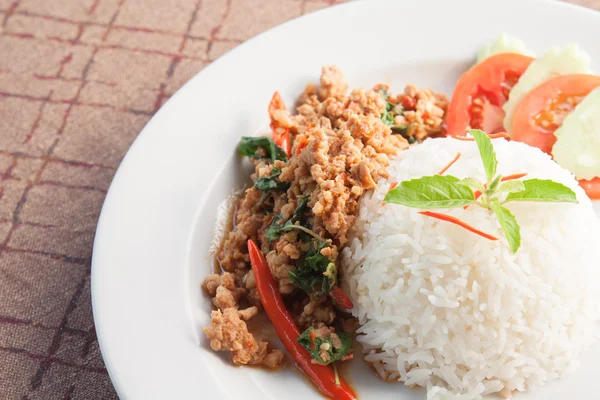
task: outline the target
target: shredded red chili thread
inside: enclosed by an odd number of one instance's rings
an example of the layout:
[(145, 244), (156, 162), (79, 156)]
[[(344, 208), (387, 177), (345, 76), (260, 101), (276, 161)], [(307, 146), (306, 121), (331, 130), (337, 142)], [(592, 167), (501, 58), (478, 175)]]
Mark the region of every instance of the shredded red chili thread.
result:
[[(510, 135), (509, 135), (505, 132), (498, 132), (500, 133), (490, 134), (487, 136), (491, 139), (499, 138), (503, 138), (509, 140), (511, 139)], [(474, 141), (475, 139), (474, 137), (458, 136), (452, 138), (463, 141)]]
[[(527, 175), (527, 173), (515, 173), (517, 174), (508, 175), (501, 178), (502, 182), (510, 180), (513, 180), (521, 178)], [(474, 199), (477, 200), (480, 196), (481, 198), (482, 192), (478, 190), (474, 192)], [(462, 208), (466, 209), (470, 206), (468, 205)], [(487, 187), (487, 184), (483, 186)]]
[(422, 211), (418, 213), (420, 214), (455, 224), (464, 228), (471, 232), (493, 241), (498, 240), (498, 238), (483, 232), (464, 222), (452, 216), (445, 214), (438, 213), (429, 211)]
[(517, 179), (521, 178), (527, 175), (529, 173), (523, 172), (525, 173), (518, 173), (502, 177), (501, 181), (505, 181)]
[(309, 331), (310, 335), (310, 346), (313, 351), (315, 348), (315, 343), (316, 335), (313, 330), (311, 330)]
[(456, 161), (460, 158), (461, 154), (459, 151), (454, 158), (441, 170), (436, 174), (439, 175), (443, 175)]

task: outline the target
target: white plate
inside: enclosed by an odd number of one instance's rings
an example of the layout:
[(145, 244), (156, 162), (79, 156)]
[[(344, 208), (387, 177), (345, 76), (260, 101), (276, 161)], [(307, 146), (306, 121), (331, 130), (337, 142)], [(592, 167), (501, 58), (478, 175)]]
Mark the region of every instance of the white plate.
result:
[[(390, 83), (393, 89), (400, 91), (407, 82), (450, 93), (459, 75), (472, 63), (479, 44), (505, 31), (524, 39), (527, 45), (540, 52), (553, 45), (576, 41), (600, 64), (600, 13), (557, 2), (519, 1), (358, 1), (327, 9), (286, 23), (242, 45), (207, 67), (168, 101), (140, 134), (119, 169), (106, 198), (97, 231), (93, 259), (92, 288), (95, 323), (104, 359), (115, 387), (124, 400), (229, 398), (234, 399), (299, 399), (320, 398), (310, 384), (292, 371), (269, 373), (249, 368), (234, 368), (209, 349), (200, 329), (207, 323), (211, 304), (200, 292), (200, 282), (211, 267), (207, 256), (218, 203), (244, 180), (234, 150), (240, 136), (251, 134), (267, 122), (266, 107), (273, 92), (279, 90), (289, 105), (308, 82), (317, 82), (322, 64), (337, 64), (342, 68), (351, 86), (369, 86), (381, 81)], [(591, 399), (596, 386), (600, 346), (586, 355), (576, 375), (518, 399)], [(351, 377), (361, 399), (423, 399), (424, 391), (411, 391), (398, 384), (381, 384), (357, 362)]]

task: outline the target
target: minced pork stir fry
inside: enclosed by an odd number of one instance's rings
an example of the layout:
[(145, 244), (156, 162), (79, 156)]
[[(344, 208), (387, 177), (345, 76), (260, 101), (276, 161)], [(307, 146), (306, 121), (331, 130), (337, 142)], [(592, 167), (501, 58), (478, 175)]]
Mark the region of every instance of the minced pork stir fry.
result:
[[(443, 118), (448, 105), (445, 96), (408, 85), (403, 93), (392, 96), (385, 85), (378, 85), (371, 89), (354, 89), (348, 95), (348, 87), (339, 68), (332, 66), (323, 68), (319, 86), (308, 85), (298, 100), (295, 116), (287, 110), (278, 93), (273, 96), (269, 109), (273, 139), (266, 137), (243, 137), (238, 147), (239, 152), (253, 161), (256, 170), (251, 176), (253, 184), (236, 201), (232, 226), (215, 254), (223, 273), (208, 275), (202, 285), (212, 299), (215, 308), (212, 312), (211, 325), (204, 329), (214, 351), (229, 351), (232, 363), (239, 365), (259, 365), (276, 369), (285, 359), (283, 351), (254, 336), (246, 322), (260, 313), (267, 299), (261, 299), (248, 249), (250, 240), (257, 245), (265, 259), (279, 294), (300, 335), (293, 339), (309, 353), (312, 364), (323, 365), (352, 359), (352, 337), (356, 324), (347, 311), (353, 304), (342, 290), (338, 268), (338, 254), (347, 241), (347, 235), (355, 220), (359, 200), (365, 191), (375, 188), (377, 180), (387, 177), (386, 169), (391, 158), (411, 144), (423, 141), (426, 137), (445, 136)], [(270, 319), (276, 325), (271, 313), (267, 310)]]

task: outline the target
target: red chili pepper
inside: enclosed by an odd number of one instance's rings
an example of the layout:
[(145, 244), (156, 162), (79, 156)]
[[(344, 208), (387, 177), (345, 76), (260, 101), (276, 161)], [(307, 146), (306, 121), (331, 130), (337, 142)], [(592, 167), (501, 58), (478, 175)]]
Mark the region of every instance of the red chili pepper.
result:
[(275, 118), (275, 111), (280, 110), (285, 110), (287, 109), (278, 91), (276, 91), (273, 95), (268, 107), (268, 110), (271, 121), (272, 138), (274, 142), (286, 152), (288, 159), (291, 155), (291, 138), (290, 129), (281, 125)]
[(335, 400), (357, 400), (351, 388), (341, 379), (337, 385), (334, 371), (330, 367), (312, 363), (310, 354), (297, 342), (300, 333), (285, 305), (278, 288), (273, 280), (271, 272), (267, 263), (259, 248), (252, 240), (248, 240), (248, 249), (259, 295), (262, 304), (280, 339), (299, 367), (311, 380), (325, 396)]
[(302, 136), (297, 144), (296, 155), (298, 155), (307, 147), (309, 142), (306, 136)]
[(443, 175), (456, 161), (460, 158), (461, 154), (459, 151), (454, 158), (439, 172), (438, 173), (437, 175)]
[(350, 298), (337, 286), (334, 286), (330, 293), (332, 298), (337, 305), (343, 308), (347, 309), (351, 309), (354, 307), (352, 302)]
[[(410, 109), (411, 110), (415, 108), (416, 104), (416, 103), (415, 99), (411, 97), (406, 96), (402, 98), (401, 102), (402, 106), (406, 109)], [(421, 117), (424, 119), (426, 119), (425, 114)]]
[(469, 231), (479, 235), (485, 238), (493, 241), (498, 240), (498, 238), (483, 232), (460, 220), (452, 216), (435, 212), (427, 211), (422, 211), (418, 213), (420, 214), (438, 219), (444, 221), (452, 223), (462, 227)]

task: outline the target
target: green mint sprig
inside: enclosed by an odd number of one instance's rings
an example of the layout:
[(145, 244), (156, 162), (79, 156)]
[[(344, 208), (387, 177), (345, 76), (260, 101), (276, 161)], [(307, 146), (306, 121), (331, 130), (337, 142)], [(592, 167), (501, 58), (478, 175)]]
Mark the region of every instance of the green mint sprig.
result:
[(385, 202), (399, 204), (415, 208), (430, 208), (428, 209), (462, 207), (473, 203), (475, 199), (473, 190), (467, 186), (462, 184), (459, 178), (448, 175), (434, 175), (406, 181), (400, 182), (396, 188), (389, 191), (385, 198)]
[[(487, 134), (480, 130), (469, 130), (476, 142), (488, 181), (484, 184), (473, 178), (459, 179), (451, 175), (438, 176), (428, 176), (399, 183), (397, 187), (389, 191), (386, 195), (384, 201), (388, 203), (400, 204), (408, 207), (434, 209), (464, 207), (474, 204), (491, 210), (495, 215), (504, 233), (512, 253), (516, 253), (521, 245), (521, 237), (520, 228), (514, 215), (503, 205), (512, 201), (545, 202), (578, 203), (575, 193), (565, 185), (551, 180), (536, 179), (503, 181), (502, 176), (497, 173), (497, 158), (491, 141)], [(480, 197), (476, 196), (475, 189)]]

